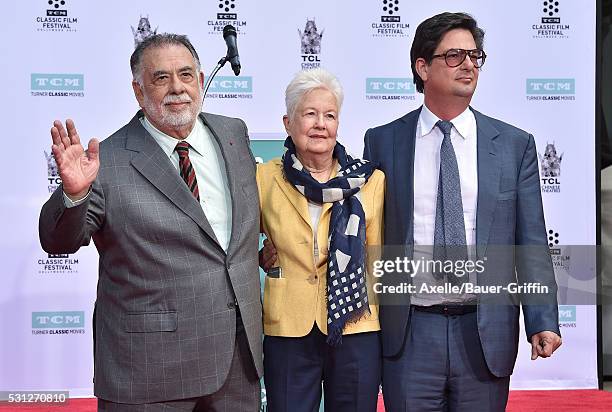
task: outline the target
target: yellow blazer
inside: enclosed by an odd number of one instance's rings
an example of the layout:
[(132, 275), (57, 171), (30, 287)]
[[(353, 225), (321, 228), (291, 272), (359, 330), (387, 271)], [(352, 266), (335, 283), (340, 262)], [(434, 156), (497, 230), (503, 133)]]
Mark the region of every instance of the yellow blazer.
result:
[[(271, 336), (300, 337), (307, 335), (315, 323), (323, 334), (327, 332), (326, 280), (328, 245), (328, 232), (331, 215), (331, 203), (323, 203), (319, 224), (316, 231), (318, 250), (318, 259), (314, 253), (314, 239), (307, 199), (290, 184), (283, 176), (281, 159), (274, 159), (266, 163), (257, 165), (257, 180), (261, 211), (261, 229), (276, 247), (278, 256), (277, 264), (282, 270), (282, 278), (265, 277), (264, 296), (264, 333)], [(381, 171), (376, 170), (361, 190), (361, 200), (366, 218), (366, 241), (368, 253), (367, 259), (369, 268), (373, 260), (379, 258), (383, 230), (384, 175)], [(369, 288), (370, 308), (371, 313), (354, 323), (347, 324), (343, 334), (348, 334), (380, 330), (376, 300), (371, 290), (373, 279), (368, 269), (366, 280)]]

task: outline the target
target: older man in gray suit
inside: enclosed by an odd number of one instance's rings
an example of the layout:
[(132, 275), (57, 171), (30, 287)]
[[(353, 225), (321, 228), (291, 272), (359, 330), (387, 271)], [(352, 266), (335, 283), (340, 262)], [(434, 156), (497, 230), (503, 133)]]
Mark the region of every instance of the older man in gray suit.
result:
[(84, 152), (73, 122), (55, 122), (51, 130), (53, 151), (63, 183), (43, 207), (40, 219), (40, 240), (48, 253), (73, 253), (93, 238), (100, 256), (95, 319), (95, 394), (99, 398), (98, 411), (160, 411), (170, 410), (257, 411), (260, 403), (261, 347), (262, 324), (257, 255), (259, 215), (254, 162), (244, 121), (201, 112), (203, 74), (197, 53), (185, 35), (163, 34), (150, 37), (138, 45), (131, 58), (134, 92), (141, 109), (130, 122), (101, 143), (93, 138)]

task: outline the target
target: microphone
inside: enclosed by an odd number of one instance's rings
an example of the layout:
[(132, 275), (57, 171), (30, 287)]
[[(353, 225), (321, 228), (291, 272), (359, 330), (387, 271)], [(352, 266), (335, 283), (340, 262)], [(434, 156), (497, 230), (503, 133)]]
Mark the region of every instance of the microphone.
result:
[(230, 62), (232, 69), (236, 76), (238, 76), (240, 72), (241, 67), (239, 57), (237, 43), (237, 33), (235, 28), (231, 25), (226, 25), (223, 30), (223, 36), (227, 46), (227, 52), (226, 59)]
[(223, 36), (227, 46), (227, 55), (219, 60), (205, 84), (203, 89), (202, 102), (204, 102), (205, 97), (213, 79), (220, 69), (225, 65), (228, 60), (231, 63), (232, 69), (236, 76), (240, 74), (241, 67), (239, 59), (237, 44), (237, 33), (235, 28), (231, 25), (226, 25), (223, 30)]

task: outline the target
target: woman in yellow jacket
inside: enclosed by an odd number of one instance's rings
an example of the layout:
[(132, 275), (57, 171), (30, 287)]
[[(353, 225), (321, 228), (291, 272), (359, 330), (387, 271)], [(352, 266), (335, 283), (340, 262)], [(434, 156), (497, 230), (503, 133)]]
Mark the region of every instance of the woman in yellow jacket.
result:
[(321, 68), (298, 73), (285, 90), (287, 114), (282, 119), (289, 136), (285, 143), (287, 149), (283, 157), (258, 166), (257, 174), (261, 211), (261, 229), (276, 248), (277, 257), (276, 267), (269, 271), (265, 279), (264, 302), (264, 377), (269, 411), (317, 411), (323, 386), (325, 407), (329, 411), (375, 411), (381, 374), (381, 356), (379, 332), (378, 308), (371, 290), (372, 280), (367, 270), (368, 262), (376, 258), (381, 244), (384, 189), (384, 175), (369, 162), (351, 158), (336, 140), (339, 113), (343, 98), (342, 89), (336, 77)]

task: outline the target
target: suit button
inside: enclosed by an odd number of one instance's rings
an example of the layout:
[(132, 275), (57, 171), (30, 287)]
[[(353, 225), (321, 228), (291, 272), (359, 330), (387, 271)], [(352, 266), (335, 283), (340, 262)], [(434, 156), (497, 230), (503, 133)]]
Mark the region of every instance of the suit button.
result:
[(231, 309), (235, 309), (236, 305), (234, 302), (228, 302), (227, 305), (228, 308)]

